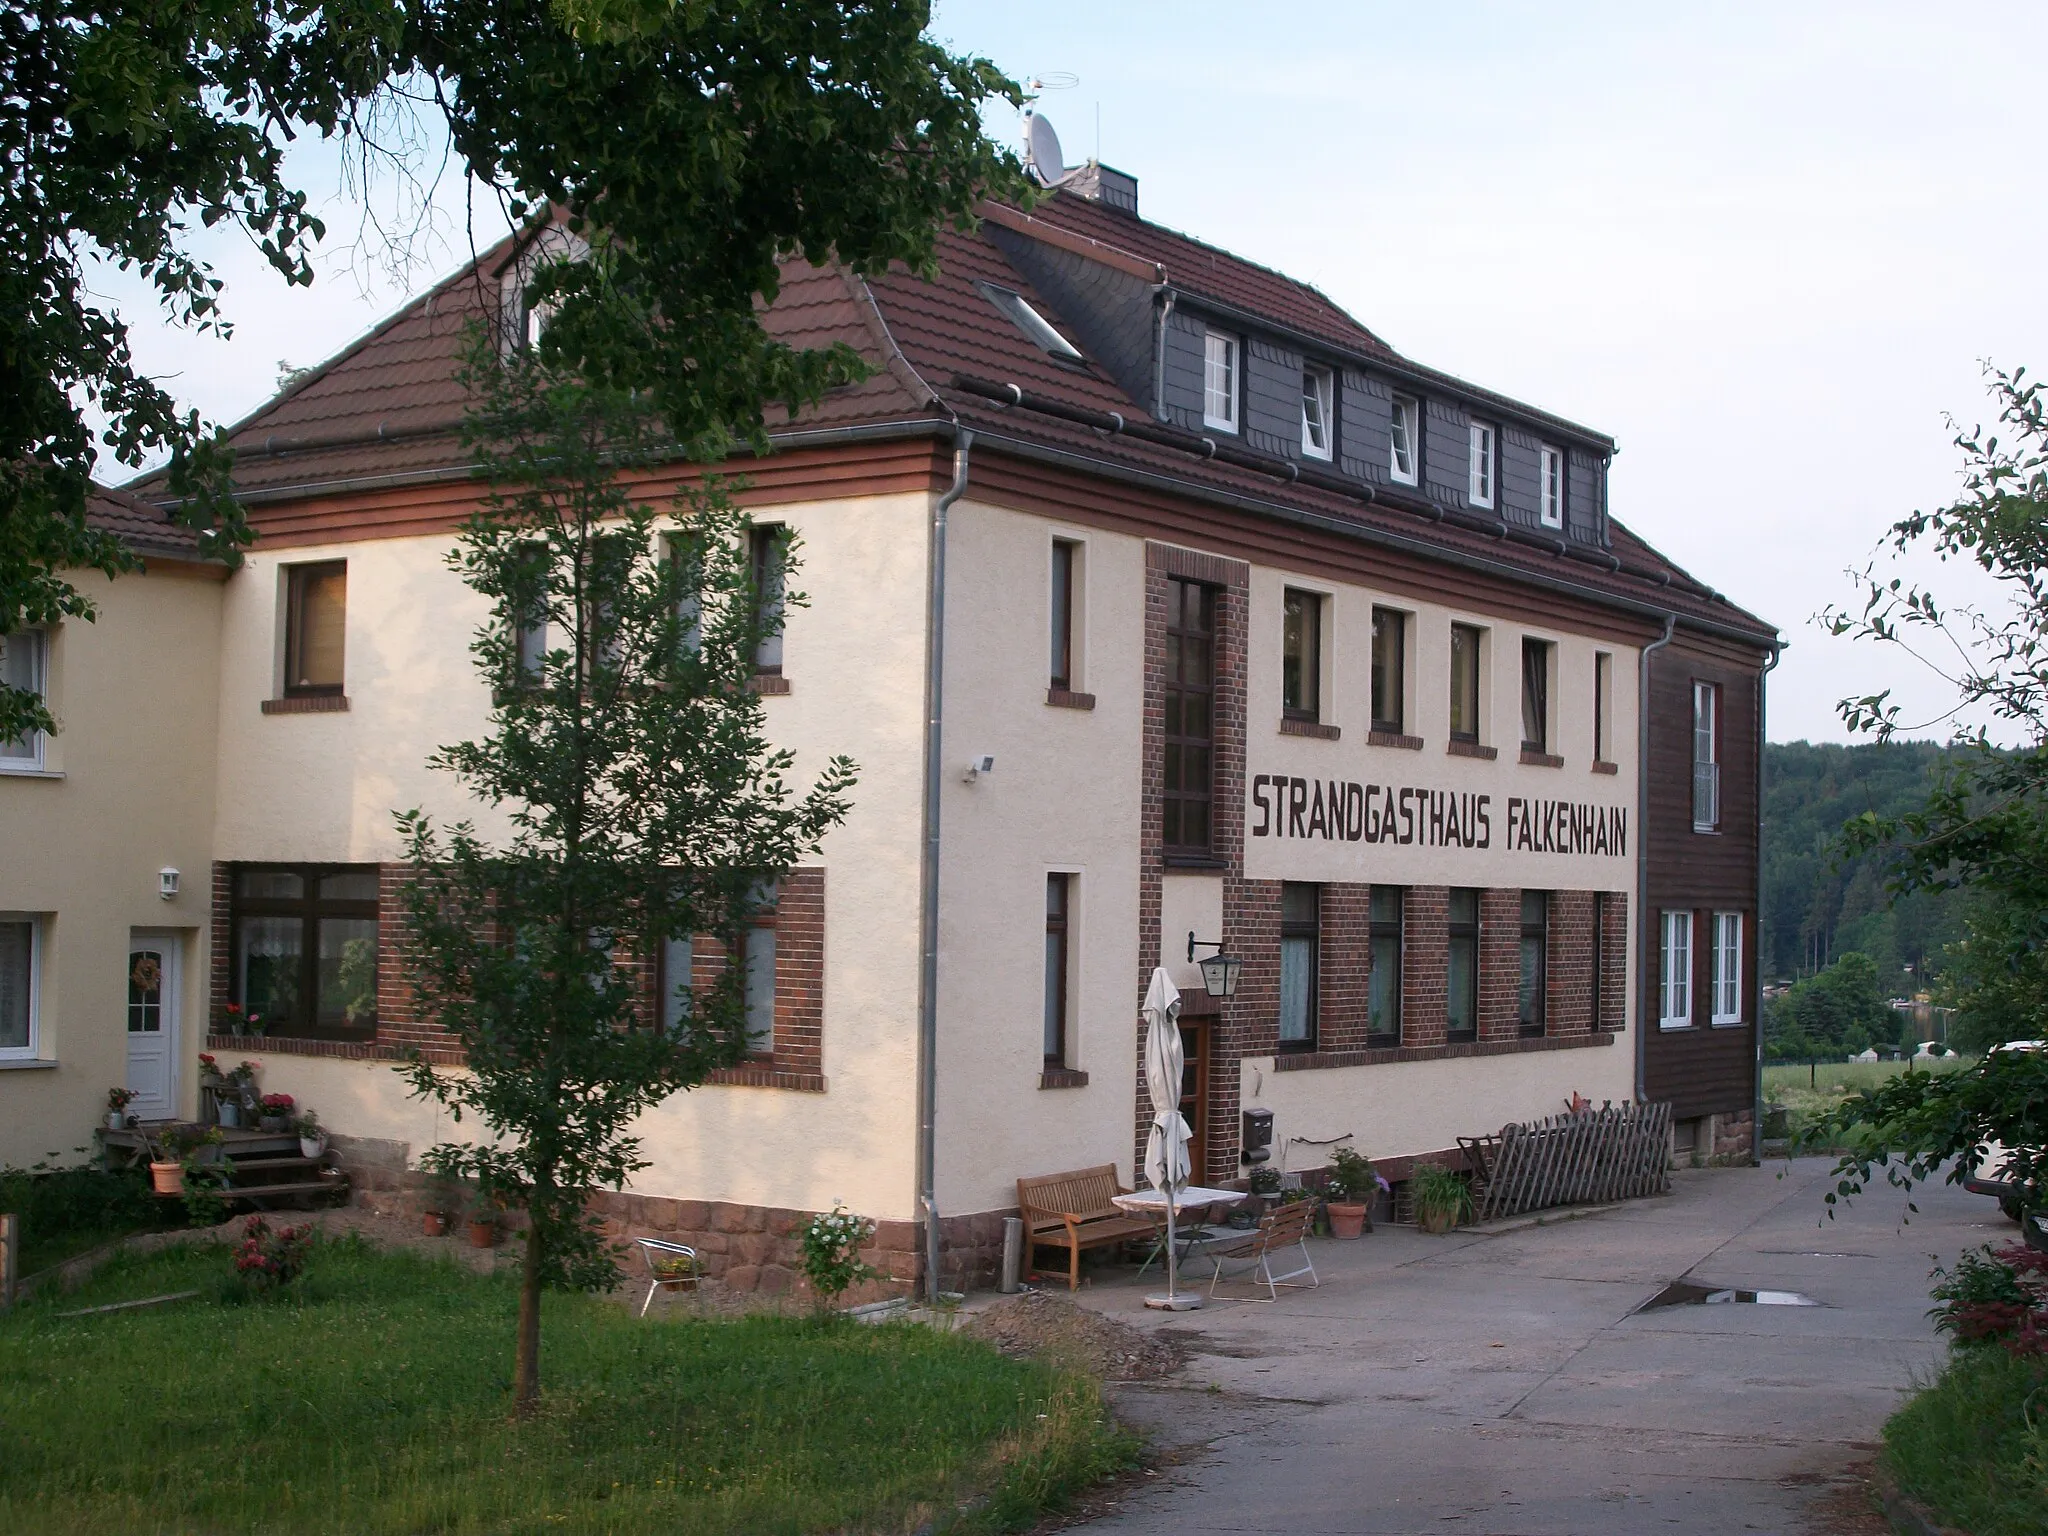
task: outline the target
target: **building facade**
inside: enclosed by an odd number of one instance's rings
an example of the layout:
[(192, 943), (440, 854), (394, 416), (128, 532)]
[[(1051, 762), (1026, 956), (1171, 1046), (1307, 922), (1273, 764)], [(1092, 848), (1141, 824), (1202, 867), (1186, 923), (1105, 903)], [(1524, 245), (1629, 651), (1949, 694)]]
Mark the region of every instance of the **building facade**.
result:
[[(1743, 1156), (1755, 1058), (1755, 744), (1774, 631), (1665, 562), (1609, 515), (1607, 437), (1408, 361), (1314, 290), (1140, 219), (1134, 182), (1098, 166), (1030, 214), (991, 205), (979, 231), (945, 235), (935, 281), (791, 265), (767, 323), (791, 341), (854, 345), (873, 374), (774, 432), (739, 499), (801, 538), (808, 595), (758, 679), (773, 736), (805, 769), (843, 752), (862, 765), (851, 816), (787, 882), (747, 966), (764, 1034), (752, 1059), (650, 1112), (640, 1130), (652, 1166), (606, 1206), (621, 1227), (690, 1235), (734, 1285), (785, 1284), (800, 1216), (842, 1201), (882, 1221), (881, 1246), (907, 1278), (935, 1210), (947, 1270), (986, 1274), (1019, 1177), (1109, 1162), (1130, 1182), (1147, 1120), (1137, 1005), (1157, 964), (1181, 986), (1190, 1066), (1182, 1094), (1204, 1179), (1241, 1178), (1248, 1112), (1270, 1111), (1276, 1165), (1314, 1169), (1345, 1136), (1399, 1179), (1418, 1156), (1458, 1160), (1457, 1139), (1562, 1110), (1568, 1101), (1671, 1097), (1690, 1140)], [(238, 427), (239, 481), (259, 543), (221, 591), (209, 932), (208, 1015), (264, 1014), (264, 1083), (314, 1104), (373, 1186), (451, 1131), (391, 1071), (408, 1048), (456, 1060), (430, 1021), (411, 1018), (397, 927), (398, 809), (474, 816), (426, 757), (484, 728), (489, 699), (467, 652), (484, 610), (445, 563), (479, 491), (460, 450), (454, 364), (467, 323), (505, 326), (527, 251), (509, 243), (413, 304)], [(1719, 799), (1710, 825), (1695, 815), (1689, 699), (1712, 689)], [(1194, 962), (1219, 947), (1245, 962), (1235, 998), (1209, 999)], [(938, 902), (925, 903), (921, 851), (936, 832)], [(1704, 1002), (1672, 1014), (1674, 963)], [(928, 694), (928, 641), (939, 636), (944, 671)], [(663, 989), (696, 957), (666, 956)], [(1716, 943), (1734, 913), (1741, 955)], [(939, 963), (920, 978), (928, 922)]]

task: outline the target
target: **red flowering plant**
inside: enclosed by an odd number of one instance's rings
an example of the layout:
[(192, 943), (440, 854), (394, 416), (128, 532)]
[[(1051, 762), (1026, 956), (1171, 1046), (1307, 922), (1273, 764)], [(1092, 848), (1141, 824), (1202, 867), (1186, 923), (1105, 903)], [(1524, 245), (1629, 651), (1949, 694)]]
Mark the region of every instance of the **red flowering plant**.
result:
[(309, 1255), (312, 1227), (310, 1223), (274, 1229), (260, 1216), (252, 1215), (246, 1221), (242, 1240), (234, 1255), (234, 1267), (238, 1275), (258, 1292), (272, 1292), (287, 1286), (303, 1272)]
[(295, 1100), (292, 1095), (285, 1093), (270, 1093), (262, 1096), (259, 1102), (262, 1113), (267, 1116), (289, 1116), (294, 1112)]
[(1949, 1333), (1958, 1343), (1997, 1343), (2016, 1356), (2048, 1357), (2048, 1255), (2015, 1242), (1963, 1252), (1952, 1268), (1935, 1268), (1938, 1283), (1930, 1290), (1939, 1305), (1929, 1311), (1939, 1329)]

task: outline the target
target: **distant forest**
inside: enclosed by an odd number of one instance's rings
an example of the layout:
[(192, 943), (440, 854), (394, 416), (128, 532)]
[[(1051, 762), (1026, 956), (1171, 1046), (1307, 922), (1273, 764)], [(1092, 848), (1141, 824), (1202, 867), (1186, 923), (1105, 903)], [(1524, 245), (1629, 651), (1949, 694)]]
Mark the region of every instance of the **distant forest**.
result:
[(1923, 987), (1944, 946), (1960, 935), (1959, 893), (1920, 894), (1888, 906), (1880, 858), (1839, 861), (1831, 845), (1846, 820), (1867, 810), (1890, 816), (1920, 803), (1947, 749), (1928, 741), (1846, 746), (1800, 742), (1766, 744), (1762, 863), (1761, 961), (1765, 978), (1790, 980), (1814, 974), (1848, 951), (1866, 953), (1875, 963), (1886, 995), (1902, 995)]

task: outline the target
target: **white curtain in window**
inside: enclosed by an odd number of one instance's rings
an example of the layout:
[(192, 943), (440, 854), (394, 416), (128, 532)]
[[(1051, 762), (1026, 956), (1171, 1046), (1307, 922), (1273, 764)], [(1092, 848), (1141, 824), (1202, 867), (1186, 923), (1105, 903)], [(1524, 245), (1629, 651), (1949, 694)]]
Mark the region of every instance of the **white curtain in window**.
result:
[(0, 921), (0, 1050), (21, 1052), (28, 1050), (32, 1042), (31, 998), (34, 936), (34, 924), (25, 920)]
[[(42, 658), (44, 637), (41, 631), (27, 630), (0, 636), (0, 682), (15, 690), (41, 694), (44, 688)], [(0, 738), (0, 759), (13, 759), (33, 763), (41, 751), (38, 733), (31, 732), (8, 738)]]
[(1682, 1025), (1691, 1023), (1691, 945), (1692, 913), (1679, 911), (1663, 913), (1663, 936), (1660, 975), (1661, 991), (1660, 1022), (1666, 1025)]
[(1311, 1039), (1310, 1014), (1313, 993), (1316, 940), (1306, 937), (1290, 937), (1282, 940), (1281, 956), (1279, 1038), (1284, 1042), (1299, 1042)]
[(775, 981), (776, 937), (774, 928), (754, 927), (747, 932), (746, 947), (745, 1000), (749, 1049), (765, 1052), (772, 1048), (775, 1010)]

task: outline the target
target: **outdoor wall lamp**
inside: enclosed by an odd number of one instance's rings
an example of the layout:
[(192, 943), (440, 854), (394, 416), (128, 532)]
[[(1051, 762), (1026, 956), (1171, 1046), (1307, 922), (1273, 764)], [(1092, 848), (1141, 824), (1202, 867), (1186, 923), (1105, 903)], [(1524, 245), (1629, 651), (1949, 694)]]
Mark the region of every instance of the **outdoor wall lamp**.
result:
[(1192, 930), (1188, 934), (1187, 960), (1195, 962), (1195, 950), (1198, 945), (1215, 949), (1217, 953), (1199, 962), (1205, 990), (1210, 997), (1226, 999), (1236, 996), (1243, 963), (1242, 959), (1226, 954), (1220, 941), (1199, 941)]
[(158, 872), (159, 884), (158, 891), (160, 899), (168, 901), (176, 898), (180, 887), (180, 873), (177, 868), (166, 866)]

